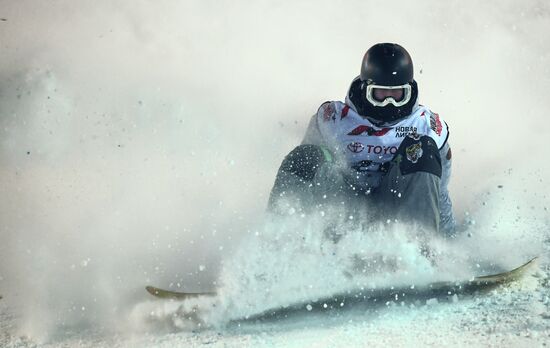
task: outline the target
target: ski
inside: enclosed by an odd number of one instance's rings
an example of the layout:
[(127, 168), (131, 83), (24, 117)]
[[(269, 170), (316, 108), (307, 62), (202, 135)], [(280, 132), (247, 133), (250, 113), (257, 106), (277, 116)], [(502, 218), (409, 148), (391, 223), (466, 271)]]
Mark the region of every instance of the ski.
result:
[(430, 288), (435, 289), (444, 288), (470, 290), (481, 290), (493, 288), (497, 286), (511, 283), (521, 279), (536, 264), (538, 257), (534, 257), (525, 263), (511, 270), (499, 273), (474, 277), (473, 279), (466, 281), (461, 281), (455, 282), (451, 281), (445, 282), (438, 282), (430, 285)]
[(190, 292), (179, 292), (168, 290), (163, 289), (152, 286), (145, 286), (148, 293), (158, 298), (165, 299), (181, 300), (198, 297), (203, 296), (213, 296), (217, 293), (207, 292), (192, 293)]
[[(493, 288), (497, 286), (511, 283), (521, 279), (536, 263), (538, 257), (535, 257), (518, 267), (508, 271), (488, 275), (478, 276), (466, 281), (450, 281), (438, 282), (427, 285), (424, 289), (428, 289), (433, 292), (447, 292), (451, 290), (454, 292), (463, 292), (484, 290)], [(215, 296), (216, 292), (178, 292), (159, 288), (152, 286), (145, 286), (148, 293), (158, 298), (163, 299), (182, 300), (205, 296)]]
[(524, 264), (512, 270), (498, 274), (492, 275), (481, 276), (474, 278), (473, 282), (478, 285), (482, 285), (497, 284), (515, 281), (520, 279), (529, 269), (536, 264), (538, 257), (535, 257), (530, 260)]

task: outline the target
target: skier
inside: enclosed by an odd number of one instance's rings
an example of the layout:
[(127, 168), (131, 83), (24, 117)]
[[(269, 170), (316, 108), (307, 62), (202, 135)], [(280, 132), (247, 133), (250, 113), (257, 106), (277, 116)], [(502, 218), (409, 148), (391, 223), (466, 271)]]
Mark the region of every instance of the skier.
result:
[(295, 197), (304, 209), (316, 209), (325, 204), (336, 204), (345, 203), (349, 209), (357, 211), (363, 209), (376, 212), (376, 218), (417, 222), (426, 228), (452, 236), (456, 227), (448, 187), (451, 170), (451, 150), (448, 142), (449, 130), (442, 118), (425, 106), (418, 104), (418, 87), (413, 75), (413, 62), (408, 52), (398, 44), (388, 43), (379, 43), (370, 48), (363, 57), (360, 73), (352, 82), (344, 102), (332, 101), (323, 103), (311, 120), (302, 143), (287, 155), (280, 166), (269, 200), (269, 209), (276, 212), (288, 208), (288, 199)]

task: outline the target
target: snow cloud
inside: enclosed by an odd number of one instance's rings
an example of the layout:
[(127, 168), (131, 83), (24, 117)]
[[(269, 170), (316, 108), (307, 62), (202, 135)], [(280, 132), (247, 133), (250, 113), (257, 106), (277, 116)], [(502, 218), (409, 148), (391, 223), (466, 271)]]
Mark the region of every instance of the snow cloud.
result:
[[(454, 166), (451, 189), (459, 218), (478, 209), (496, 210), (507, 229), (506, 220), (532, 216), (516, 229), (531, 229), (530, 221), (547, 222), (549, 163), (545, 158), (550, 129), (545, 125), (550, 108), (545, 98), (550, 88), (550, 40), (548, 36), (550, 9), (544, 1), (482, 3), (425, 1), (420, 4), (399, 0), (383, 7), (372, 1), (351, 1), (338, 4), (328, 1), (272, 2), (156, 1), (0, 1), (0, 238), (0, 293), (21, 311), (22, 331), (43, 338), (76, 323), (99, 323), (106, 328), (119, 321), (134, 301), (144, 298), (144, 284), (182, 284), (194, 291), (216, 288), (220, 258), (231, 253), (261, 218), (279, 162), (300, 140), (309, 118), (323, 101), (342, 99), (352, 78), (357, 75), (363, 51), (378, 41), (400, 42), (413, 56), (422, 100), (450, 124)], [(480, 218), (483, 227), (495, 224), (495, 218)]]

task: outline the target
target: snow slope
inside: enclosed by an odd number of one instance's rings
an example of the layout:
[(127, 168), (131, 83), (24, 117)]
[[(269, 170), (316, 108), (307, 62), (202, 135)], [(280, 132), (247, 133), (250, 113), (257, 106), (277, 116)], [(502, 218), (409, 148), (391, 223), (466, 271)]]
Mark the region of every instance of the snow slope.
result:
[(533, 278), (526, 284), (496, 291), (486, 296), (463, 298), (457, 300), (422, 303), (394, 302), (388, 305), (367, 303), (348, 310), (328, 310), (312, 313), (305, 310), (287, 317), (256, 322), (235, 323), (226, 328), (215, 330), (167, 333), (156, 332), (112, 335), (94, 332), (70, 332), (63, 338), (50, 343), (38, 344), (13, 332), (13, 321), (7, 313), (7, 308), (2, 304), (2, 334), (0, 342), (3, 347), (51, 347), (68, 346), (91, 347), (172, 347), (176, 346), (195, 347), (207, 346), (218, 347), (280, 347), (349, 347), (382, 346), (408, 347), (417, 345), (430, 346), (470, 346), (474, 347), (501, 346), (528, 347), (544, 346), (550, 342), (550, 307), (548, 279), (545, 272), (538, 272), (538, 278)]
[[(246, 241), (225, 261), (218, 281), (220, 285), (219, 294), (213, 298), (182, 301), (155, 300), (143, 291), (128, 314), (116, 316), (125, 323), (114, 327), (98, 327), (67, 322), (55, 330), (42, 342), (21, 335), (17, 328), (19, 319), (6, 301), (2, 299), (2, 347), (99, 346), (158, 347), (239, 346), (340, 347), (433, 345), (438, 346), (544, 346), (550, 339), (550, 282), (548, 252), (550, 245), (547, 234), (540, 248), (528, 248), (528, 242), (535, 240), (531, 234), (523, 234), (524, 244), (494, 238), (491, 234), (476, 237), (475, 228), (470, 226), (470, 238), (466, 234), (451, 242), (432, 239), (430, 244), (438, 264), (428, 261), (419, 253), (417, 242), (407, 238), (399, 240), (400, 225), (394, 229), (380, 226), (370, 231), (358, 230), (356, 235), (348, 226), (347, 232), (337, 243), (318, 232), (319, 224), (307, 222), (297, 215), (293, 225), (291, 215), (284, 226), (280, 221), (273, 221)], [(477, 246), (491, 241), (494, 251), (520, 250), (541, 255), (540, 266), (521, 281), (486, 293), (450, 295), (433, 295), (427, 292), (397, 297), (388, 297), (383, 289), (420, 287), (436, 280), (468, 279), (474, 274), (485, 274), (493, 272), (494, 263), (475, 256), (475, 249), (468, 244), (473, 238)], [(371, 295), (364, 301), (351, 303), (344, 301), (323, 303), (315, 300), (359, 288)], [(357, 266), (355, 257), (361, 253), (379, 255)], [(299, 307), (273, 311), (295, 303), (303, 303)], [(383, 234), (377, 236), (376, 229), (384, 230)], [(303, 234), (293, 233), (298, 226)], [(500, 267), (511, 267), (505, 261)]]

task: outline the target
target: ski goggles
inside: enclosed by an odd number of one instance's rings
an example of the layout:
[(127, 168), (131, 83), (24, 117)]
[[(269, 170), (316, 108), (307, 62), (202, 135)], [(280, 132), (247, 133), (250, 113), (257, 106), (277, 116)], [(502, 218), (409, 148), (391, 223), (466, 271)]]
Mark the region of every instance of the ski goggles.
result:
[[(409, 102), (411, 98), (412, 93), (412, 89), (411, 85), (407, 83), (403, 85), (397, 86), (367, 85), (366, 92), (366, 98), (372, 105), (376, 106), (381, 107), (391, 104), (397, 107), (403, 106)], [(376, 90), (380, 90), (384, 96), (381, 98), (377, 98), (375, 95)], [(398, 92), (402, 91), (402, 93)]]

